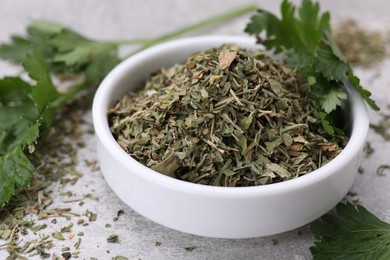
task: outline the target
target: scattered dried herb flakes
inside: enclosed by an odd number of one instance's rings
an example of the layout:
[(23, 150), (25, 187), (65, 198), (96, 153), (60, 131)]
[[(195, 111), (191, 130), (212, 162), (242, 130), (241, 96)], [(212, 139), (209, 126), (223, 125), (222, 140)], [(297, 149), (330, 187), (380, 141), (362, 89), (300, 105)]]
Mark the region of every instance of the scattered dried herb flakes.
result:
[[(56, 117), (53, 127), (48, 132), (47, 142), (40, 142), (36, 147), (34, 154), (28, 154), (38, 169), (34, 174), (30, 185), (16, 194), (7, 206), (0, 210), (0, 237), (2, 241), (0, 249), (6, 248), (10, 259), (27, 259), (34, 256), (39, 256), (43, 258), (50, 257), (49, 253), (57, 241), (62, 240), (61, 243), (67, 243), (74, 244), (71, 233), (65, 238), (61, 232), (57, 231), (48, 234), (46, 229), (49, 223), (56, 225), (64, 222), (57, 222), (58, 217), (70, 221), (75, 215), (78, 219), (77, 224), (82, 224), (84, 220), (78, 217), (87, 215), (88, 211), (82, 214), (73, 212), (71, 208), (50, 208), (53, 202), (51, 195), (51, 184), (58, 181), (62, 186), (75, 184), (82, 174), (76, 170), (78, 146), (77, 142), (83, 130), (79, 127), (82, 122), (82, 117), (85, 110), (90, 108), (92, 95), (88, 94), (70, 104)], [(74, 224), (68, 223), (65, 227), (52, 226), (56, 229), (61, 230), (68, 233)], [(69, 193), (62, 193), (61, 196), (73, 196)], [(52, 259), (59, 259), (53, 252)], [(74, 252), (73, 257), (78, 257), (78, 252)], [(92, 194), (86, 197), (94, 199)], [(77, 240), (75, 245), (80, 244)], [(62, 246), (69, 248), (66, 244)]]
[(385, 141), (390, 141), (390, 119), (390, 115), (381, 115), (382, 118), (381, 119), (377, 124), (370, 124), (370, 127), (378, 134), (382, 136)]
[(89, 167), (90, 167), (91, 171), (97, 171), (101, 168), (97, 165), (97, 160), (85, 160), (85, 164)]
[(311, 100), (306, 91), (308, 84), (290, 69), (269, 58), (262, 51), (250, 52), (231, 45), (225, 45), (220, 48), (212, 49), (192, 55), (184, 63), (161, 69), (150, 77), (142, 90), (135, 94), (129, 93), (109, 111), (111, 130), (120, 146), (134, 158), (143, 164), (163, 174), (190, 182), (218, 186), (247, 186), (267, 184), (292, 179), (312, 171), (325, 164), (337, 155), (345, 144), (346, 140), (339, 136), (330, 137), (323, 130), (318, 113), (312, 106)]
[(350, 20), (346, 20), (340, 24), (335, 28), (334, 37), (336, 43), (344, 54), (346, 58), (351, 65), (358, 66), (363, 66), (367, 67), (372, 65), (377, 62), (381, 61), (386, 55), (386, 41), (380, 32), (371, 31), (367, 31), (359, 27), (356, 21)]

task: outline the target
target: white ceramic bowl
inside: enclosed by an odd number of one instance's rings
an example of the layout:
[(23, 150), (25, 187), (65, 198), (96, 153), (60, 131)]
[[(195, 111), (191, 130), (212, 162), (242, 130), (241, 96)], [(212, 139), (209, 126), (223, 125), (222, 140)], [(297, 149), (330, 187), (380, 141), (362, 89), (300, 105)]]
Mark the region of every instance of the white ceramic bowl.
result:
[(165, 226), (181, 231), (203, 236), (225, 238), (245, 238), (265, 236), (283, 232), (302, 226), (316, 219), (334, 207), (345, 195), (352, 185), (357, 172), (368, 129), (368, 116), (365, 104), (354, 89), (347, 87), (351, 104), (352, 131), (350, 140), (344, 150), (331, 162), (319, 169), (299, 178), (280, 183), (251, 187), (216, 187), (190, 183), (171, 178), (158, 173), (139, 163), (124, 152), (114, 139), (110, 131), (106, 111), (110, 108), (128, 91), (140, 85), (150, 73), (164, 66), (169, 66), (182, 61), (195, 52), (219, 46), (225, 43), (234, 43), (246, 49), (259, 49), (253, 38), (230, 36), (206, 36), (173, 40), (145, 50), (127, 59), (117, 66), (104, 80), (97, 91), (93, 104), (93, 118), (98, 144), (98, 157), (103, 174), (108, 184), (121, 200), (143, 216)]

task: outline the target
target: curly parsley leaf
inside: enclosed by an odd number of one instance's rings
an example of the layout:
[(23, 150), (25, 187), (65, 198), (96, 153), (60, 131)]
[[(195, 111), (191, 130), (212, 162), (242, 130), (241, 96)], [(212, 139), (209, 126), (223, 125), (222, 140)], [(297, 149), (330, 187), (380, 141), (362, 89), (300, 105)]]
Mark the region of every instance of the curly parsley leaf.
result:
[(381, 260), (390, 259), (390, 224), (382, 221), (362, 206), (356, 207), (349, 203), (346, 204), (340, 203), (336, 206), (337, 216), (326, 215), (312, 223), (310, 228), (317, 240), (310, 249), (314, 259), (377, 259)]
[[(281, 5), (281, 18), (278, 18), (273, 14), (265, 10), (260, 9), (251, 19), (244, 30), (249, 34), (257, 36), (259, 42), (263, 44), (268, 50), (272, 50), (276, 53), (284, 52), (285, 56), (284, 62), (291, 67), (296, 68), (298, 72), (310, 79), (315, 84), (310, 84), (311, 90), (315, 93), (313, 102), (319, 110), (323, 112), (321, 120), (325, 129), (329, 134), (333, 134), (333, 127), (329, 121), (329, 116), (340, 106), (347, 95), (343, 87), (345, 82), (350, 82), (357, 90), (370, 107), (377, 111), (380, 109), (370, 97), (371, 93), (360, 85), (359, 80), (353, 73), (352, 70), (332, 37), (330, 22), (330, 14), (327, 12), (320, 14), (320, 5), (309, 0), (302, 0), (302, 4), (297, 11), (294, 5), (287, 0), (284, 0)], [(260, 38), (265, 31), (264, 39)]]

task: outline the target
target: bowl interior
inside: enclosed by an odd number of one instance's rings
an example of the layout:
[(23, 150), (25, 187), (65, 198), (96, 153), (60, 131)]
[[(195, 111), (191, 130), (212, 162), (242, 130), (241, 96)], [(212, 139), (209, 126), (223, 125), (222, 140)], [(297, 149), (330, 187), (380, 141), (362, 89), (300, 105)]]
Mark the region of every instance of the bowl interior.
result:
[(109, 129), (106, 111), (110, 108), (128, 92), (139, 88), (149, 75), (162, 67), (166, 67), (183, 61), (193, 53), (228, 43), (236, 44), (241, 47), (254, 50), (260, 48), (253, 38), (229, 36), (208, 36), (204, 37), (187, 38), (161, 44), (137, 54), (118, 65), (103, 81), (96, 94), (93, 106), (93, 115), (96, 133), (100, 141), (115, 153), (119, 159), (130, 167), (137, 167), (139, 173), (150, 180), (159, 182), (163, 185), (184, 189), (192, 188), (204, 192), (220, 192), (222, 188), (224, 193), (245, 194), (249, 192), (269, 192), (275, 189), (279, 191), (295, 189), (320, 181), (341, 168), (344, 163), (349, 162), (354, 154), (363, 146), (365, 137), (368, 129), (368, 118), (365, 105), (358, 95), (356, 91), (349, 86), (346, 87), (350, 100), (343, 105), (345, 109), (339, 118), (347, 125), (346, 132), (350, 134), (350, 140), (342, 152), (328, 164), (313, 172), (292, 180), (260, 186), (244, 187), (216, 187), (189, 183), (159, 174), (137, 162), (124, 152), (116, 142)]

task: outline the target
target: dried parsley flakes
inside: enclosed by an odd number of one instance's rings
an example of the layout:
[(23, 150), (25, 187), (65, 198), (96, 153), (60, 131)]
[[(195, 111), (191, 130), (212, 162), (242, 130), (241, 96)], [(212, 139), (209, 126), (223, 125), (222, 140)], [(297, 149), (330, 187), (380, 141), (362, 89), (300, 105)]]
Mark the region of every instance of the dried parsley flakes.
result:
[(161, 173), (178, 179), (195, 183), (218, 186), (251, 186), (278, 182), (295, 178), (317, 169), (328, 162), (341, 152), (346, 140), (340, 136), (332, 137), (326, 134), (322, 128), (318, 113), (313, 107), (307, 88), (307, 82), (292, 70), (270, 58), (262, 51), (247, 51), (232, 45), (225, 45), (219, 48), (210, 49), (190, 56), (185, 63), (162, 69), (150, 76), (142, 90), (137, 93), (129, 93), (109, 111), (111, 130), (119, 145), (130, 155), (141, 163)]

